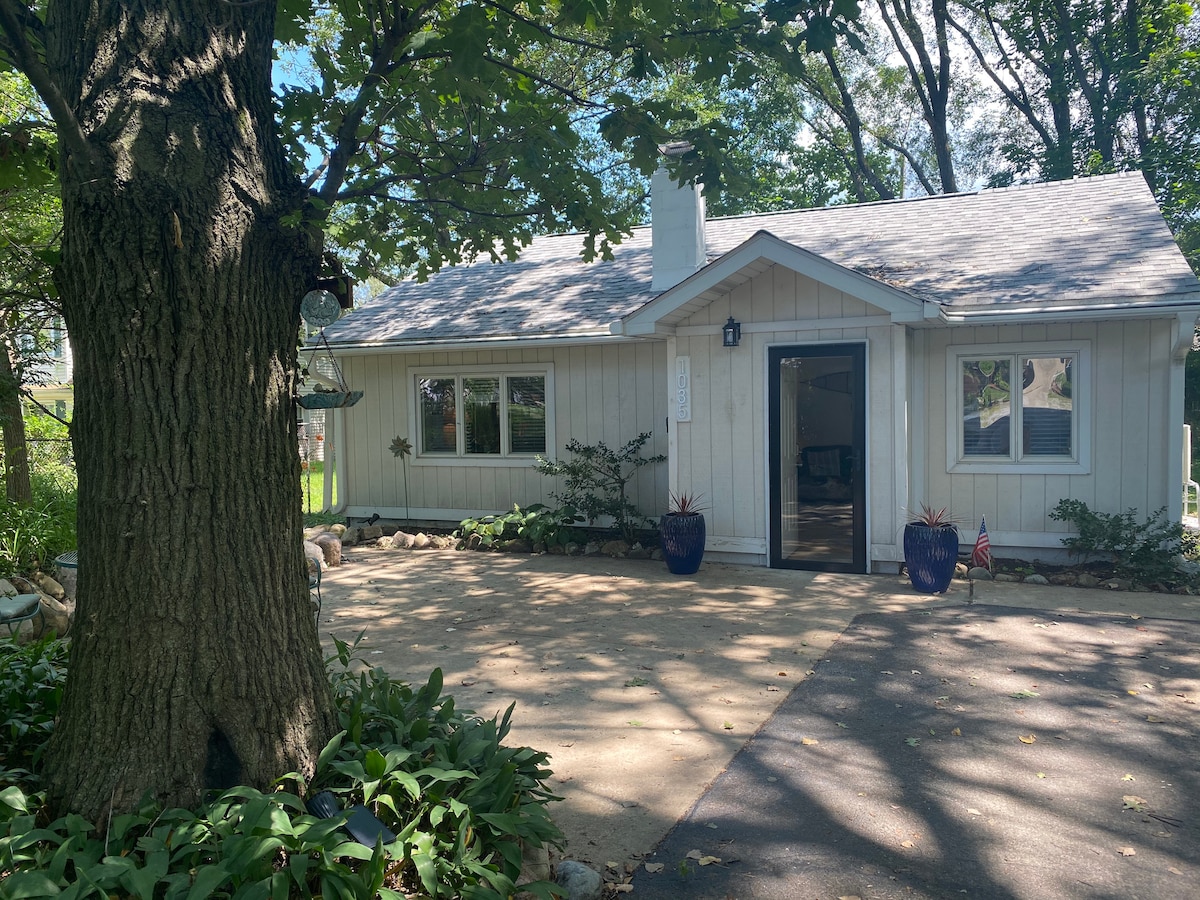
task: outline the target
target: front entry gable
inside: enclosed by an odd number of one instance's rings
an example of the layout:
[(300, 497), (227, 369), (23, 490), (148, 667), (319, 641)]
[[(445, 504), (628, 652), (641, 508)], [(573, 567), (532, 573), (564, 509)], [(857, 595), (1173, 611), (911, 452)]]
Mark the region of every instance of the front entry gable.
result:
[(719, 298), (777, 266), (782, 266), (800, 275), (859, 299), (876, 308), (893, 323), (914, 323), (938, 316), (939, 305), (919, 298), (860, 272), (850, 269), (781, 239), (766, 231), (759, 231), (741, 244), (612, 325), (613, 333), (634, 336), (670, 336), (686, 320)]

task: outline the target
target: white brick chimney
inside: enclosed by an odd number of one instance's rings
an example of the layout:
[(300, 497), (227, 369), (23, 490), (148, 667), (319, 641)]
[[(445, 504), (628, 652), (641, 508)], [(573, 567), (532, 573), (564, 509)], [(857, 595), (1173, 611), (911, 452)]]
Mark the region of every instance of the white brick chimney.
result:
[[(652, 290), (665, 291), (689, 277), (706, 263), (705, 218), (705, 205), (701, 186), (693, 183), (681, 185), (671, 179), (664, 162), (660, 162), (651, 180), (651, 212), (653, 264)], [(693, 149), (689, 143), (674, 143), (661, 148), (664, 156), (680, 155)]]

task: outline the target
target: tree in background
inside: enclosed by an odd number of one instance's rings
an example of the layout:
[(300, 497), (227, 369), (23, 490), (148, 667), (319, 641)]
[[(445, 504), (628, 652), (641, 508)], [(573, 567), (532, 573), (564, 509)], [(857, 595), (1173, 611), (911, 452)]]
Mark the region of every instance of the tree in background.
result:
[(57, 154), (52, 126), (43, 120), (41, 110), (28, 81), (13, 72), (0, 72), (0, 207), (0, 430), (3, 434), (3, 450), (5, 497), (11, 503), (28, 504), (32, 498), (29, 460), (22, 403), (30, 385), (44, 379), (53, 348), (51, 327), (61, 316), (51, 275), (61, 218), (54, 167)]
[[(296, 416), (298, 305), (339, 248), (361, 248), (349, 266), (359, 276), (400, 267), (423, 275), (462, 258), (515, 256), (534, 233), (571, 228), (584, 233), (583, 255), (603, 255), (635, 215), (612, 204), (583, 157), (579, 112), (645, 173), (657, 163), (657, 145), (669, 138), (690, 140), (700, 152), (681, 161), (681, 173), (719, 194), (726, 137), (664, 103), (642, 102), (593, 80), (601, 58), (634, 83), (686, 63), (697, 79), (752, 84), (755, 53), (781, 57), (832, 41), (857, 4), (776, 0), (746, 7), (728, 0), (620, 0), (604, 5), (496, 0), (341, 0), (334, 4), (159, 0), (124, 3), (48, 0), (44, 8), (0, 0), (0, 58), (28, 76), (56, 125), (63, 212), (62, 260), (55, 273), (76, 362), (73, 441), (78, 469), (79, 581), (70, 680), (45, 766), (51, 803), (95, 820), (135, 806), (147, 793), (162, 804), (192, 806), (206, 790), (242, 783), (265, 788), (286, 771), (308, 773), (335, 726), (302, 560)], [(271, 93), (276, 42), (305, 48), (320, 78)]]

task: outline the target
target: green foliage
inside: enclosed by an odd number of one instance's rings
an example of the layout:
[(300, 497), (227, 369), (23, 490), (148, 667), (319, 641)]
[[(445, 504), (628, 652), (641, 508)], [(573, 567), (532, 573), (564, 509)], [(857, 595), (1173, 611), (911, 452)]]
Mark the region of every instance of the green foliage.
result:
[(47, 638), (21, 645), (10, 639), (0, 641), (0, 737), (6, 748), (0, 762), (3, 767), (0, 785), (7, 781), (19, 782), (32, 779), (60, 708), (65, 681), (68, 645), (56, 638)]
[(1137, 509), (1131, 508), (1122, 513), (1103, 513), (1092, 511), (1084, 501), (1063, 498), (1049, 514), (1050, 519), (1071, 523), (1078, 535), (1062, 539), (1063, 546), (1086, 560), (1098, 554), (1113, 562), (1119, 574), (1145, 584), (1174, 581), (1180, 578), (1175, 561), (1183, 549), (1183, 528), (1180, 523), (1167, 521), (1164, 506), (1140, 523), (1137, 519)]
[[(268, 795), (246, 787), (232, 788), (196, 810), (162, 809), (146, 801), (134, 812), (115, 815), (99, 827), (73, 814), (51, 820), (35, 770), (61, 700), (66, 655), (61, 642), (49, 641), (5, 651), (0, 696), (5, 714), (6, 766), (0, 773), (0, 898), (64, 897), (72, 898), (120, 896), (150, 900), (201, 900), (205, 898), (462, 898), (466, 900), (505, 900), (518, 889), (522, 841), (538, 846), (562, 841), (545, 808), (554, 797), (542, 786), (549, 773), (546, 753), (501, 745), (509, 731), (511, 708), (499, 719), (483, 720), (443, 696), (440, 670), (418, 689), (393, 681), (379, 669), (362, 670), (353, 644), (337, 641), (337, 655), (329, 661), (342, 730), (324, 749), (311, 786), (295, 775), (283, 776), (280, 789)], [(309, 813), (302, 797), (323, 788), (337, 794), (344, 808), (365, 803), (397, 835), (394, 841), (368, 848), (350, 839), (342, 828), (345, 816), (322, 819)], [(556, 896), (553, 884), (539, 882), (519, 886), (542, 900)]]
[(0, 498), (0, 578), (15, 574), (29, 575), (40, 569), (47, 570), (55, 557), (76, 547), (76, 494), (73, 486), (64, 489), (57, 480), (38, 475), (33, 478), (33, 502), (28, 505), (11, 504)]
[(578, 538), (573, 527), (585, 521), (578, 511), (569, 505), (551, 509), (540, 503), (535, 503), (523, 509), (515, 503), (511, 511), (503, 514), (485, 516), (478, 519), (463, 519), (455, 533), (459, 540), (459, 549), (463, 549), (471, 535), (478, 535), (482, 547), (491, 547), (499, 539), (522, 538), (535, 547), (562, 547)]
[(504, 0), (483, 6), (435, 1), (396, 15), (387, 4), (286, 5), (277, 18), (277, 35), (294, 61), (279, 90), (279, 127), (298, 172), (326, 153), (345, 163), (317, 173), (309, 208), (284, 222), (317, 221), (354, 275), (415, 271), (420, 278), (447, 264), (475, 257), (512, 258), (537, 233), (579, 231), (585, 257), (603, 256), (641, 213), (626, 191), (611, 192), (605, 164), (612, 161), (623, 173), (648, 175), (658, 160), (657, 146), (673, 139), (690, 141), (699, 151), (681, 164), (715, 197), (736, 166), (722, 163), (736, 130), (722, 120), (700, 116), (681, 96), (661, 97), (645, 86), (669, 72), (687, 72), (696, 83), (749, 83), (759, 67), (745, 52), (788, 58), (803, 45), (827, 45), (859, 12), (851, 2), (748, 4), (726, 0), (666, 3), (625, 0), (600, 5), (564, 4), (549, 8)]
[(565, 479), (564, 489), (551, 495), (566, 506), (579, 510), (590, 524), (603, 515), (611, 517), (615, 526), (625, 540), (634, 541), (638, 527), (653, 526), (653, 521), (642, 514), (627, 496), (628, 484), (643, 467), (665, 461), (667, 456), (661, 454), (645, 457), (641, 455), (652, 434), (645, 431), (616, 449), (610, 448), (602, 441), (587, 446), (572, 437), (565, 449), (574, 455), (573, 459), (552, 461), (539, 455), (534, 467), (542, 474)]

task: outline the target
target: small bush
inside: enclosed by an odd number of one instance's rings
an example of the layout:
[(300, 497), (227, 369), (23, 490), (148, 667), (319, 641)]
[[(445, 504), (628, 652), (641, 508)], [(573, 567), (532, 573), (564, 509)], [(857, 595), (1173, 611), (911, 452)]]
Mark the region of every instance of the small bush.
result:
[(627, 497), (627, 486), (642, 467), (666, 461), (667, 456), (660, 454), (645, 458), (641, 454), (652, 435), (645, 431), (616, 449), (610, 448), (602, 441), (592, 445), (584, 445), (576, 439), (569, 440), (565, 449), (575, 457), (569, 460), (552, 461), (538, 455), (535, 467), (540, 474), (565, 478), (564, 490), (551, 495), (563, 505), (579, 510), (589, 523), (594, 523), (599, 517), (609, 516), (624, 539), (632, 543), (641, 527), (654, 527), (655, 521), (641, 513)]
[(473, 535), (478, 535), (482, 546), (489, 547), (501, 538), (519, 538), (529, 541), (532, 546), (563, 547), (579, 538), (574, 527), (584, 520), (573, 507), (565, 506), (552, 510), (539, 502), (522, 509), (517, 503), (509, 513), (462, 520), (455, 534), (459, 541), (459, 550), (466, 546), (466, 540)]
[(34, 775), (60, 709), (66, 674), (67, 646), (58, 639), (48, 638), (36, 642), (20, 645), (11, 640), (0, 641), (0, 734), (6, 747), (2, 759), (3, 768), (0, 772), (0, 781), (27, 782), (36, 780)]
[(1184, 532), (1182, 524), (1167, 521), (1165, 507), (1158, 510), (1142, 522), (1137, 522), (1137, 509), (1131, 508), (1122, 513), (1103, 513), (1092, 511), (1084, 501), (1063, 498), (1049, 514), (1050, 519), (1072, 523), (1078, 534), (1062, 539), (1062, 544), (1085, 561), (1098, 555), (1111, 562), (1120, 575), (1145, 584), (1174, 581), (1180, 577), (1175, 560), (1183, 550)]
[[(205, 898), (462, 898), (466, 900), (504, 900), (517, 890), (521, 840), (537, 845), (560, 843), (561, 835), (548, 816), (547, 755), (530, 749), (504, 747), (511, 709), (500, 719), (483, 720), (443, 696), (440, 671), (416, 690), (376, 669), (362, 670), (353, 645), (338, 641), (330, 677), (342, 729), (323, 750), (311, 785), (294, 774), (282, 776), (278, 790), (267, 794), (245, 787), (232, 788), (196, 810), (163, 809), (151, 804), (96, 825), (72, 814), (50, 821), (36, 769), (59, 705), (65, 659), (60, 642), (48, 641), (13, 651), (6, 661), (19, 661), (0, 683), (7, 717), (5, 730), (20, 735), (0, 774), (0, 898), (120, 896), (150, 900), (201, 900)], [(396, 835), (395, 841), (366, 848), (343, 832), (344, 816), (322, 819), (309, 813), (302, 798), (318, 790), (332, 790), (346, 807), (365, 803)], [(541, 882), (519, 886), (544, 900), (557, 896), (553, 884)]]
[(32, 482), (33, 499), (30, 505), (10, 504), (0, 498), (0, 578), (16, 574), (30, 574), (39, 569), (46, 570), (55, 557), (76, 547), (76, 494), (73, 485), (65, 488), (60, 482), (35, 476)]

